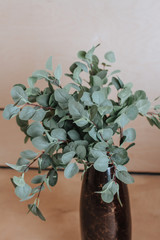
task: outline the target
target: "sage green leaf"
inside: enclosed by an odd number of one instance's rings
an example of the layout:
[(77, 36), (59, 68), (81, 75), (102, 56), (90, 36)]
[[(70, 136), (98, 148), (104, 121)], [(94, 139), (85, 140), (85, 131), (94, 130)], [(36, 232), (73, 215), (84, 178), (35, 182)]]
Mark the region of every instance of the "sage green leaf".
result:
[(6, 163), (6, 165), (17, 171), (21, 171), (22, 169), (23, 167), (24, 169), (24, 165), (21, 166), (12, 164)]
[(154, 110), (159, 110), (160, 108), (160, 104), (154, 106)]
[(19, 177), (15, 176), (14, 175), (13, 180), (14, 184), (16, 184), (16, 186), (24, 186), (25, 185), (24, 176)]
[(32, 137), (42, 136), (44, 132), (44, 128), (40, 122), (33, 122), (29, 127), (27, 130), (27, 134)]
[(41, 220), (46, 221), (45, 217), (43, 215), (39, 209), (36, 205), (37, 204), (28, 204), (29, 213), (31, 211), (34, 215), (39, 217)]
[(35, 109), (29, 106), (25, 106), (20, 112), (19, 114), (19, 118), (22, 120), (27, 120), (31, 119), (35, 112)]
[(35, 97), (39, 95), (40, 95), (41, 91), (40, 93), (40, 89), (35, 87), (33, 88), (29, 87), (31, 88), (27, 88), (25, 92), (26, 92), (26, 93), (29, 98), (29, 100), (33, 101), (31, 99), (35, 100)]
[(49, 74), (47, 71), (43, 70), (38, 70), (32, 73), (32, 77), (34, 77), (38, 79), (39, 80), (45, 78), (43, 79), (51, 80), (48, 78)]
[(65, 88), (68, 93), (72, 87), (73, 88), (77, 90), (77, 91), (81, 91), (80, 90), (79, 86), (74, 83), (68, 83), (68, 84), (64, 86), (64, 90)]
[(41, 219), (41, 220), (46, 221), (46, 220), (42, 213), (38, 207), (36, 207), (37, 216)]
[(125, 141), (128, 142), (133, 142), (136, 138), (136, 133), (135, 129), (131, 128), (126, 129), (123, 133), (124, 137), (125, 135), (126, 137)]
[(36, 100), (40, 105), (44, 107), (48, 107), (49, 96), (51, 95), (47, 94), (43, 94), (45, 95), (41, 95), (37, 97), (36, 96)]
[(12, 104), (10, 104), (6, 106), (3, 112), (3, 118), (7, 119), (8, 120), (9, 120), (15, 116), (19, 113), (20, 109)]
[(60, 79), (62, 75), (62, 69), (61, 65), (58, 65), (54, 72), (54, 75), (56, 79), (60, 81)]
[(127, 168), (125, 166), (121, 165), (116, 165), (116, 169), (119, 171), (127, 171)]
[(95, 149), (99, 150), (103, 152), (106, 152), (106, 147), (107, 149), (108, 145), (106, 142), (99, 142), (94, 145), (94, 149)]
[(52, 118), (45, 118), (43, 122), (43, 123), (45, 127), (50, 129), (50, 130), (54, 128), (58, 128), (58, 125), (56, 121)]
[(31, 193), (32, 192), (32, 188), (27, 184), (26, 183), (22, 186), (17, 186), (15, 189), (15, 193), (20, 199), (24, 199), (28, 197)]
[(54, 93), (54, 96), (57, 102), (64, 103), (68, 102), (68, 100), (70, 96), (65, 89), (56, 89)]
[(92, 57), (95, 50), (95, 47), (94, 46), (86, 53), (85, 58), (86, 59), (90, 62), (88, 63), (92, 63)]
[(146, 99), (141, 99), (143, 100), (138, 100), (136, 103), (136, 105), (140, 114), (145, 115), (146, 115), (149, 110), (149, 109), (151, 105), (151, 103)]
[(95, 116), (97, 112), (97, 108), (98, 109), (96, 105), (92, 105), (94, 106), (91, 106), (90, 111), (90, 118), (92, 121)]
[(35, 156), (36, 158), (38, 154), (31, 150), (26, 150), (20, 153), (20, 154), (22, 158), (25, 158), (31, 160), (35, 158)]
[(21, 171), (27, 167), (25, 166), (28, 166), (30, 162), (30, 161), (25, 158), (21, 157), (22, 158), (18, 158), (16, 165), (19, 166), (23, 167), (21, 169)]
[(134, 179), (133, 178), (128, 172), (124, 171), (116, 171), (116, 176), (118, 179), (126, 184), (129, 184), (134, 183)]
[(74, 151), (70, 151), (70, 152), (65, 153), (62, 155), (62, 159), (61, 159), (63, 163), (63, 164), (67, 164), (72, 160), (75, 155), (75, 152)]
[(49, 185), (53, 187), (54, 186), (55, 186), (58, 180), (58, 174), (56, 170), (54, 169), (52, 169), (49, 174)]
[(46, 114), (46, 111), (41, 108), (36, 110), (34, 116), (33, 114), (32, 120), (41, 122), (44, 118)]
[(130, 120), (126, 114), (124, 113), (118, 117), (115, 122), (118, 123), (119, 126), (123, 128), (124, 126), (128, 124)]
[(14, 84), (13, 87), (17, 86), (20, 87), (21, 87), (25, 92), (26, 88), (24, 84)]
[(36, 78), (38, 77), (29, 77), (28, 80), (28, 84), (30, 88), (34, 88), (34, 86), (36, 83), (38, 79)]
[(81, 98), (81, 100), (84, 104), (86, 106), (92, 106), (93, 104), (92, 99), (91, 101), (90, 93), (86, 92), (84, 92)]
[(109, 74), (112, 75), (122, 72), (119, 70), (114, 70), (114, 71)]
[(94, 93), (93, 91), (92, 97), (93, 101), (98, 105), (99, 105), (104, 102), (105, 98), (106, 99), (105, 95), (103, 91), (95, 91)]
[(115, 148), (113, 152), (113, 155), (111, 156), (111, 160), (115, 162), (115, 163), (119, 165), (123, 165), (127, 163), (129, 160), (128, 155), (126, 149), (122, 148), (118, 147), (120, 148)]
[(101, 87), (103, 85), (103, 81), (102, 80), (99, 76), (95, 75), (94, 77), (93, 75), (93, 86), (97, 86)]
[(133, 143), (129, 144), (126, 148), (126, 150), (127, 150), (132, 147), (135, 146), (135, 143)]
[(126, 89), (122, 89), (118, 94), (118, 96), (121, 100), (121, 104), (122, 104), (132, 95), (132, 91), (128, 88), (124, 88)]
[(77, 141), (75, 140), (80, 140), (80, 136), (78, 132), (77, 131), (73, 129), (73, 130), (68, 131), (68, 133), (67, 133), (71, 139), (72, 140)]
[(104, 157), (99, 157), (94, 163), (94, 167), (97, 171), (104, 172), (107, 170), (108, 166), (109, 160), (107, 156), (102, 156)]
[(75, 62), (76, 65), (81, 68), (84, 72), (88, 72), (88, 69), (86, 65), (80, 62)]
[(44, 150), (49, 146), (49, 142), (47, 141), (46, 137), (42, 136), (39, 136), (34, 138), (33, 137), (32, 142), (33, 146), (39, 150)]
[(25, 104), (28, 100), (27, 96), (25, 92), (22, 87), (18, 86), (16, 86), (11, 89), (11, 94), (12, 98), (17, 105), (21, 105)]
[(67, 138), (66, 133), (66, 131), (64, 129), (58, 128), (53, 130), (52, 129), (51, 136), (51, 137), (59, 140), (60, 141), (66, 141), (66, 136)]
[(108, 189), (109, 190), (107, 190), (103, 193), (101, 195), (102, 200), (107, 203), (109, 203), (113, 201), (114, 196), (112, 192)]
[(97, 76), (101, 79), (103, 80), (106, 76), (107, 74), (107, 70), (103, 70), (99, 71), (96, 75)]
[(88, 133), (90, 136), (91, 137), (96, 141), (98, 140), (97, 135), (97, 129), (94, 127), (92, 127), (90, 131)]
[(36, 204), (28, 204), (29, 213), (31, 211), (36, 217), (37, 215), (37, 208)]
[(112, 83), (116, 88), (118, 90), (124, 87), (124, 85), (120, 78), (116, 77), (112, 77)]
[(102, 129), (97, 132), (99, 132), (102, 139), (103, 140), (108, 141), (113, 135), (113, 130), (110, 128), (105, 128), (107, 129)]
[(34, 176), (31, 181), (31, 183), (36, 184), (38, 184), (44, 182), (44, 181), (46, 177), (46, 175), (36, 175), (38, 176)]
[(146, 99), (146, 93), (142, 90), (137, 90), (134, 95), (134, 99), (137, 101), (142, 99)]
[(78, 66), (77, 69), (76, 67), (73, 73), (73, 79), (76, 83), (81, 85), (82, 84), (82, 80), (81, 80), (80, 76), (79, 76), (82, 70), (81, 67)]
[(64, 176), (67, 178), (71, 178), (79, 172), (79, 169), (76, 163), (69, 163), (65, 169), (64, 172)]
[(107, 114), (110, 114), (113, 110), (113, 106), (111, 101), (107, 99), (105, 99), (103, 103), (98, 107), (98, 112), (103, 116)]
[(116, 60), (114, 53), (115, 52), (110, 51), (108, 52), (104, 55), (104, 58), (108, 61), (112, 63), (114, 63)]
[(86, 156), (86, 149), (83, 145), (79, 145), (76, 149), (76, 153), (78, 157), (78, 158), (84, 160)]
[(79, 58), (84, 61), (85, 59), (86, 52), (84, 51), (79, 51), (77, 55), (78, 57)]
[(81, 127), (84, 127), (88, 122), (89, 121), (84, 118), (81, 118), (73, 122), (78, 126)]
[(53, 70), (52, 57), (53, 56), (50, 56), (47, 61), (45, 66), (46, 68), (47, 69), (51, 71)]
[(84, 112), (84, 109), (82, 105), (78, 102), (77, 102), (72, 98), (69, 99), (69, 105), (68, 103), (69, 108), (69, 112), (75, 120), (76, 119), (77, 119), (82, 117)]
[(132, 105), (128, 107), (126, 111), (126, 113), (127, 117), (131, 120), (135, 120), (137, 118), (138, 114), (138, 108), (134, 105)]
[[(96, 159), (100, 157), (105, 157), (106, 155), (106, 151), (102, 151), (101, 149), (91, 148), (90, 150), (90, 154)], [(96, 147), (96, 146), (95, 145), (95, 147)]]
[(39, 164), (41, 169), (43, 170), (49, 167), (52, 163), (52, 159), (49, 155), (44, 153), (45, 154), (42, 154), (41, 158), (39, 160)]
[(88, 70), (87, 66), (83, 63), (79, 62), (76, 62), (72, 64), (70, 68), (70, 71), (73, 73), (75, 69), (76, 67), (77, 69), (77, 66), (81, 68), (83, 71), (88, 72)]

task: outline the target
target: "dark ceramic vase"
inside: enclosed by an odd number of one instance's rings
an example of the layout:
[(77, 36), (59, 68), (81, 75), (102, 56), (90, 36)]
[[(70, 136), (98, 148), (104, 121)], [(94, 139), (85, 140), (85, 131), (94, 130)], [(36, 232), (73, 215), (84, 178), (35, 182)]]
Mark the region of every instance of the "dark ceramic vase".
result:
[(100, 194), (95, 193), (95, 191), (99, 191), (103, 188), (101, 187), (110, 180), (112, 176), (113, 168), (108, 168), (108, 170), (103, 173), (97, 171), (92, 167), (87, 170), (83, 179), (82, 186), (80, 204), (80, 213), (81, 235), (81, 239), (84, 240), (131, 240), (131, 220), (129, 198), (127, 185), (117, 180), (119, 184), (120, 190), (120, 198), (122, 202), (123, 206), (122, 208), (117, 199), (116, 194), (113, 201), (109, 204), (102, 201)]

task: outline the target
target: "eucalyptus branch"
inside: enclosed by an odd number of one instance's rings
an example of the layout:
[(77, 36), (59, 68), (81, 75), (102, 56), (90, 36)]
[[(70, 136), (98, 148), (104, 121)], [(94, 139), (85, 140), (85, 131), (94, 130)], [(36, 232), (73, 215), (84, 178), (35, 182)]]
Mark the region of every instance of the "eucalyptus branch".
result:
[(160, 116), (158, 115), (160, 114), (153, 112), (148, 112), (146, 113), (153, 116), (154, 115)]
[(40, 186), (37, 197), (37, 201), (40, 197), (40, 194), (42, 190), (43, 184), (44, 186), (45, 181), (43, 181)]
[(40, 155), (33, 159), (33, 160), (24, 170), (24, 172), (26, 172), (32, 164), (38, 160), (38, 158), (39, 158), (43, 155), (44, 151), (42, 151), (42, 153)]
[(26, 103), (25, 106), (27, 105), (41, 108), (41, 109), (50, 110), (54, 110), (54, 108), (50, 107), (44, 107), (38, 104), (28, 103)]

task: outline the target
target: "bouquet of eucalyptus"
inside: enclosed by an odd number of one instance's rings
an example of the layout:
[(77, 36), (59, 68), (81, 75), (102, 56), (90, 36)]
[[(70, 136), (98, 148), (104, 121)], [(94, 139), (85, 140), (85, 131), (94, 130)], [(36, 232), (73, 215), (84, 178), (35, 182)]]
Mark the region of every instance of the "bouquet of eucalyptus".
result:
[[(46, 70), (36, 70), (28, 80), (29, 88), (20, 83), (13, 86), (11, 93), (14, 103), (6, 106), (2, 116), (8, 120), (16, 116), (16, 121), (21, 130), (25, 135), (24, 143), (30, 140), (37, 151), (27, 150), (22, 151), (15, 165), (7, 163), (11, 168), (19, 172), (19, 176), (14, 176), (11, 180), (15, 188), (15, 194), (23, 201), (34, 198), (34, 202), (28, 205), (29, 211), (43, 220), (46, 220), (39, 209), (39, 204), (40, 194), (46, 185), (49, 189), (57, 184), (58, 176), (58, 169), (64, 169), (64, 176), (69, 179), (79, 172), (79, 164), (83, 165), (84, 172), (92, 166), (98, 171), (105, 172), (109, 166), (114, 166), (114, 171), (113, 178), (106, 184), (102, 187), (102, 191), (94, 194), (100, 194), (104, 202), (111, 203), (116, 193), (121, 205), (119, 194), (119, 186), (116, 179), (118, 179), (126, 184), (133, 183), (134, 179), (128, 172), (124, 165), (129, 162), (128, 149), (135, 145), (136, 132), (134, 128), (126, 128), (126, 125), (131, 121), (135, 120), (139, 115), (147, 118), (150, 124), (160, 128), (160, 105), (156, 105), (150, 110), (151, 104), (144, 91), (140, 90), (132, 93), (132, 83), (124, 84), (117, 74), (121, 71), (113, 70), (110, 64), (115, 62), (115, 56), (113, 52), (108, 52), (104, 55), (105, 61), (100, 64), (98, 58), (94, 53), (97, 46), (91, 48), (88, 52), (84, 51), (78, 51), (78, 57), (80, 60), (73, 63), (70, 68), (70, 73), (64, 76), (71, 78), (71, 83), (67, 84), (62, 87), (61, 83), (62, 71), (60, 64), (53, 72), (52, 57), (48, 59), (45, 66)], [(34, 176), (30, 183), (37, 184), (33, 189), (25, 180), (25, 176), (34, 162), (37, 162), (38, 170), (38, 175)], [(46, 81), (46, 87), (43, 91), (35, 85), (40, 81)], [(113, 88), (117, 91), (117, 95), (116, 99), (111, 98), (111, 91)], [(117, 146), (113, 139), (114, 134), (119, 137), (119, 143)], [(83, 74), (87, 79), (82, 79)]]

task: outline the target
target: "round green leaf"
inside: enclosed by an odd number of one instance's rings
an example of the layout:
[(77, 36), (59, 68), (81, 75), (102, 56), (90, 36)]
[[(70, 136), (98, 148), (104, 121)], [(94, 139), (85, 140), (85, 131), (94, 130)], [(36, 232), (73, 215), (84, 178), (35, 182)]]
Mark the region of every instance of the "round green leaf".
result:
[(126, 137), (125, 141), (128, 142), (133, 142), (136, 138), (136, 133), (135, 129), (131, 128), (126, 129), (123, 133), (124, 137), (125, 135)]
[(67, 178), (71, 178), (79, 172), (79, 169), (76, 163), (71, 163), (69, 164), (68, 164), (64, 171), (64, 176)]
[(104, 157), (100, 157), (95, 161), (94, 166), (94, 167), (97, 171), (104, 172), (107, 170), (108, 166), (108, 164), (109, 160), (107, 156), (102, 156)]
[(108, 61), (112, 63), (114, 63), (116, 60), (114, 53), (115, 52), (110, 51), (108, 52), (104, 55), (104, 58)]

